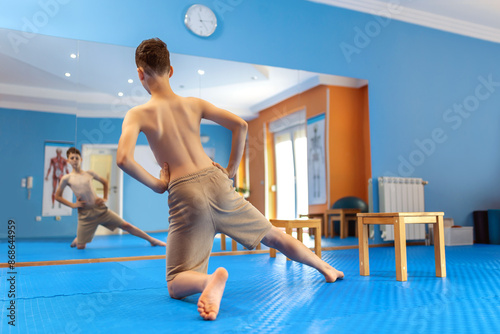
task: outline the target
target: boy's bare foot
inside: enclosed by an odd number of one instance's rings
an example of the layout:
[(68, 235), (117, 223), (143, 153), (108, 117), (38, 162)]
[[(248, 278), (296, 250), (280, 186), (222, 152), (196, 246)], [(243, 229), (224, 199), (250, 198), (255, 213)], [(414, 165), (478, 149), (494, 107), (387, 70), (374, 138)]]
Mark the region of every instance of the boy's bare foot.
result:
[(151, 246), (161, 246), (166, 247), (166, 243), (161, 241), (157, 239), (154, 239), (154, 237), (152, 241), (150, 241)]
[(226, 269), (220, 267), (210, 276), (209, 280), (198, 301), (198, 310), (201, 316), (206, 320), (215, 320), (218, 314), (221, 300), (222, 298), (226, 282), (228, 277), (228, 273)]
[(71, 248), (73, 248), (77, 246), (77, 244), (76, 239), (74, 240), (73, 241), (70, 245)]
[(336, 270), (336, 269), (328, 264), (327, 263), (327, 268), (323, 271), (323, 275), (324, 275), (327, 282), (330, 283), (334, 282), (338, 279), (343, 279), (344, 277), (344, 273), (341, 271)]

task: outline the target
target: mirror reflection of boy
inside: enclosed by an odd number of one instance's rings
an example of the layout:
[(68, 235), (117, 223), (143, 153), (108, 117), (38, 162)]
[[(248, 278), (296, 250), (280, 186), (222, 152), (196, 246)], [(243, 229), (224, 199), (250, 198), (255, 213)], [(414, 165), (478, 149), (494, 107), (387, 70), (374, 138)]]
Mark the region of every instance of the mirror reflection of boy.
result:
[[(109, 189), (107, 180), (101, 177), (92, 171), (85, 171), (81, 169), (81, 152), (77, 149), (72, 147), (67, 150), (67, 161), (73, 168), (72, 172), (62, 177), (59, 187), (56, 192), (55, 197), (57, 201), (70, 207), (78, 209), (78, 220), (77, 235), (71, 244), (71, 248), (76, 246), (79, 249), (84, 249), (87, 243), (91, 242), (99, 224), (112, 231), (117, 227), (132, 234), (148, 241), (153, 246), (166, 246), (165, 243), (148, 235), (143, 231), (131, 224), (125, 221), (105, 205)], [(69, 201), (63, 198), (62, 193), (67, 185), (71, 188), (77, 199), (75, 203)], [(103, 184), (103, 199), (97, 196), (92, 183), (93, 179)]]

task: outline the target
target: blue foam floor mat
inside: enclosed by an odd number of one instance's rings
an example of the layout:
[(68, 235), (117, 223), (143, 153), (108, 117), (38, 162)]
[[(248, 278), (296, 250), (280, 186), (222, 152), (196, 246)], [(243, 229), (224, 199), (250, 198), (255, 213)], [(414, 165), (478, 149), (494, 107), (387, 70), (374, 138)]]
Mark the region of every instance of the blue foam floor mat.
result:
[(413, 246), (407, 248), (408, 264), (408, 282), (397, 282), (395, 278), (394, 248), (390, 247), (370, 248), (370, 262), (371, 276), (359, 276), (358, 249), (323, 251), (323, 259), (345, 273), (346, 279), (332, 284), (324, 283), (322, 275), (307, 266), (288, 261), (280, 253), (274, 260), (267, 254), (211, 257), (209, 267), (209, 273), (221, 265), (228, 269), (229, 277), (217, 321), (203, 321), (198, 314), (196, 305), (199, 294), (180, 300), (170, 299), (165, 280), (165, 262), (161, 260), (150, 260), (16, 268), (16, 328), (7, 324), (7, 306), (10, 301), (4, 284), (8, 269), (0, 269), (2, 280), (1, 303), (2, 333), (150, 333), (154, 331), (162, 333), (403, 333), (497, 333), (500, 325), (500, 246), (492, 245), (446, 247), (447, 278), (435, 277), (433, 247)]

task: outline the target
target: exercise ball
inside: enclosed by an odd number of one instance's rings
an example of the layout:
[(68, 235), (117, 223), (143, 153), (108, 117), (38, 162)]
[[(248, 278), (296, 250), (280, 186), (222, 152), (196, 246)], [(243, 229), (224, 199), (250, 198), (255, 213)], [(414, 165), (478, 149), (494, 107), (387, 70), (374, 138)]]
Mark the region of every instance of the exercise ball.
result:
[(368, 212), (368, 206), (366, 202), (359, 198), (354, 196), (348, 196), (339, 199), (332, 205), (332, 209), (360, 209), (362, 213), (363, 212)]

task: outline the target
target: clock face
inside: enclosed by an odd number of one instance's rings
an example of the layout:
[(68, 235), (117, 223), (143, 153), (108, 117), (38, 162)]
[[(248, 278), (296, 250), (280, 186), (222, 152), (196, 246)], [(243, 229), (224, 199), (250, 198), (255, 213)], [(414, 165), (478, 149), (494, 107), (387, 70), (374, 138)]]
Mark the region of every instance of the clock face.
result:
[(209, 8), (203, 5), (193, 5), (187, 10), (184, 21), (187, 28), (197, 35), (207, 37), (213, 34), (217, 26), (217, 20), (215, 15), (213, 11)]

